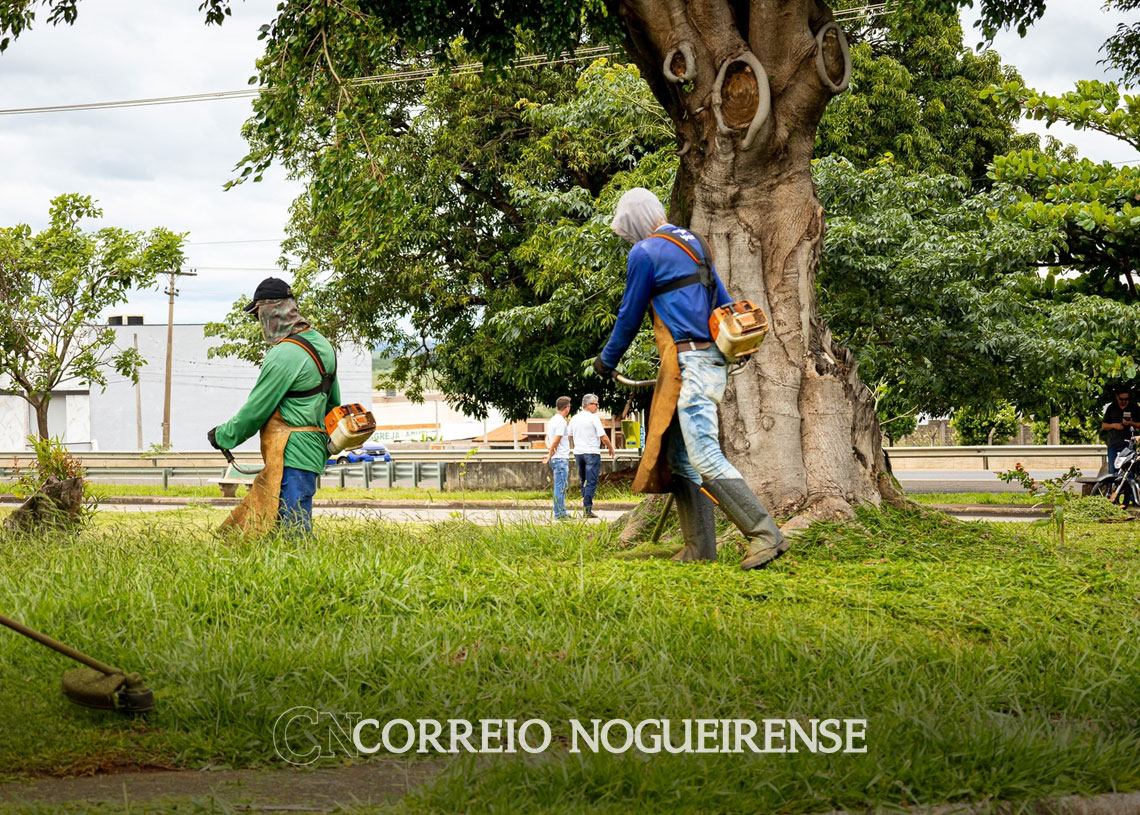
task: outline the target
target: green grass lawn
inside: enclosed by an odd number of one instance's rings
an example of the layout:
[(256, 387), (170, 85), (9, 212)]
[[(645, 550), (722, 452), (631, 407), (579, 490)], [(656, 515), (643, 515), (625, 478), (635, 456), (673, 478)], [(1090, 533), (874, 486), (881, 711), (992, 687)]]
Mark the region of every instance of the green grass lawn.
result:
[(571, 524), (481, 528), (456, 522), (414, 527), (319, 518), (314, 539), (230, 545), (209, 535), (223, 511), (195, 508), (140, 516), (105, 515), (79, 536), (0, 541), (0, 609), (106, 661), (139, 670), (156, 692), (158, 709), (137, 722), (71, 707), (58, 694), (65, 659), (10, 632), (0, 631), (0, 768), (11, 774), (85, 772), (122, 766), (281, 766), (270, 744), (274, 719), (293, 705), (392, 718), (542, 718), (564, 737), (568, 718), (866, 718), (867, 754), (569, 755), (555, 748), (538, 759), (499, 757), (455, 760), (431, 786), (398, 805), (400, 812), (815, 812), (876, 806), (1140, 790), (1140, 556), (1133, 524), (1070, 524), (1064, 549), (1038, 527), (954, 522), (936, 514), (862, 511), (860, 524), (817, 524), (769, 571), (742, 573), (732, 544), (717, 565), (684, 566), (661, 560), (623, 560), (612, 528)]
[(998, 505), (1032, 505), (1042, 502), (1042, 497), (1032, 495), (1027, 492), (971, 492), (949, 493), (908, 493), (906, 498), (921, 504), (975, 504)]

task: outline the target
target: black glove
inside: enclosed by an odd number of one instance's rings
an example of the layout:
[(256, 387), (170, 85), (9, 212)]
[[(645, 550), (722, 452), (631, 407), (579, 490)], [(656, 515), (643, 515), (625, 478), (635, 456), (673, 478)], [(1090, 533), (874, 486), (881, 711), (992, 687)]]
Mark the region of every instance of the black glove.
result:
[(593, 369), (600, 375), (605, 378), (614, 378), (617, 374), (616, 370), (606, 365), (603, 361), (601, 355), (598, 355), (593, 362)]
[(209, 442), (213, 448), (219, 450), (219, 451), (223, 449), (216, 439), (216, 434), (217, 426), (208, 431), (207, 436)]

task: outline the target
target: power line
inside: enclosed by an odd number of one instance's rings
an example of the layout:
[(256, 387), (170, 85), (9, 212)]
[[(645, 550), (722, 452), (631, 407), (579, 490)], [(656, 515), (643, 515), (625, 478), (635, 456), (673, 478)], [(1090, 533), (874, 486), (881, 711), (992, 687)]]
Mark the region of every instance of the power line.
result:
[(280, 267), (267, 267), (245, 266), (205, 266), (195, 264), (194, 269), (217, 270), (255, 271), (281, 271)]
[(211, 245), (232, 244), (259, 243), (272, 242), (277, 243), (285, 240), (285, 237), (262, 239), (244, 239), (226, 240), (204, 241), (187, 241), (186, 245)]
[[(260, 87), (236, 90), (61, 105), (51, 105), (0, 110), (1, 116), (96, 110), (104, 110), (250, 98), (276, 90), (271, 88)], [(511, 62), (511, 68), (529, 68), (570, 64), (609, 56), (618, 57), (624, 55), (622, 50), (609, 46), (597, 46), (583, 49), (552, 59), (544, 54), (524, 56)], [(402, 84), (423, 81), (441, 74), (437, 67), (405, 70), (349, 79), (343, 84), (354, 88), (378, 85)], [(836, 21), (854, 20), (887, 12), (891, 3), (885, 2), (836, 11), (833, 16)], [(446, 73), (450, 76), (465, 76), (481, 74), (486, 69), (482, 61), (457, 65)]]
[[(55, 105), (10, 109), (0, 109), (0, 115), (16, 115), (93, 110), (102, 110), (245, 98), (253, 97), (273, 90), (268, 87), (227, 91), (64, 105)], [(520, 58), (511, 64), (515, 67), (538, 67), (574, 63), (610, 55), (621, 55), (619, 50), (608, 47), (597, 47), (581, 50), (565, 57), (549, 59), (544, 54)], [(433, 68), (388, 73), (350, 79), (345, 84), (350, 87), (418, 82), (439, 74), (439, 70)], [(467, 63), (456, 67), (450, 71), (450, 75), (464, 76), (482, 73), (484, 69), (483, 63)]]

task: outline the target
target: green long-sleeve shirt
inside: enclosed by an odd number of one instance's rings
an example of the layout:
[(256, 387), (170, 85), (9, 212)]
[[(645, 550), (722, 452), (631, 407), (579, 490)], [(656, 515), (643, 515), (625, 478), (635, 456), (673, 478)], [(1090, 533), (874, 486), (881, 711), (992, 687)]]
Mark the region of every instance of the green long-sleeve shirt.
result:
[[(286, 424), (296, 427), (311, 426), (323, 427), (323, 419), (327, 412), (340, 404), (341, 395), (338, 381), (334, 382), (327, 396), (319, 393), (309, 397), (284, 399), (289, 391), (303, 391), (319, 385), (321, 378), (315, 362), (305, 349), (295, 343), (279, 342), (271, 348), (264, 358), (258, 379), (246, 402), (232, 419), (218, 427), (215, 434), (216, 441), (225, 449), (232, 449), (258, 432), (266, 423), (278, 407)], [(327, 436), (324, 432), (299, 431), (290, 434), (284, 454), (284, 466), (319, 473), (324, 471), (328, 455), (326, 446)], [(327, 371), (334, 371), (335, 357), (331, 344), (318, 331), (310, 329), (297, 335), (313, 344)]]

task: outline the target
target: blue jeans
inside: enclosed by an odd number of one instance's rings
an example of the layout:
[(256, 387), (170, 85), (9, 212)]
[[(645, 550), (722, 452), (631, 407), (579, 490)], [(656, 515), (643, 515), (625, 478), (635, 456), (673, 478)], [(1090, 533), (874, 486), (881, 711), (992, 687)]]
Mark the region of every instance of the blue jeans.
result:
[(569, 464), (567, 458), (552, 458), (549, 463), (553, 473), (553, 513), (556, 520), (567, 518), (568, 516), (565, 506), (565, 499), (568, 483)]
[(589, 513), (592, 509), (593, 498), (596, 492), (601, 462), (601, 454), (579, 454), (575, 453), (577, 464), (582, 496), (584, 512)]
[(1129, 445), (1125, 444), (1117, 446), (1109, 445), (1107, 447), (1108, 469), (1109, 474), (1114, 475), (1118, 472), (1115, 463), (1117, 455), (1126, 449)]
[(317, 473), (290, 467), (283, 467), (278, 517), (282, 527), (289, 532), (308, 534), (312, 528), (312, 501), (316, 486)]
[(730, 464), (720, 448), (718, 428), (718, 409), (727, 385), (727, 365), (724, 357), (718, 349), (712, 348), (682, 352), (678, 356), (682, 382), (673, 423), (668, 434), (667, 458), (672, 472), (698, 485), (707, 480), (743, 478), (740, 472)]

